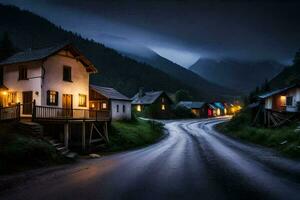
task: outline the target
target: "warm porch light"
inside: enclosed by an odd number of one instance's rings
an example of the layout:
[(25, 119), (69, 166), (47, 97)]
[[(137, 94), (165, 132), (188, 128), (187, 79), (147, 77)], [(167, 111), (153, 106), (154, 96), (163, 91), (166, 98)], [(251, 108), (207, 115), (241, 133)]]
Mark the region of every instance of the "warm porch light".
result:
[(161, 110), (165, 110), (165, 105), (163, 103), (161, 106)]
[(3, 95), (5, 96), (9, 94), (8, 93), (7, 91), (3, 91), (2, 94)]
[(224, 113), (226, 116), (227, 112), (227, 109), (225, 107), (224, 109)]
[(92, 108), (95, 108), (95, 104), (93, 102), (91, 105)]
[(217, 115), (219, 116), (221, 113), (220, 109), (217, 109)]
[(137, 105), (137, 111), (140, 112), (141, 112), (141, 105)]

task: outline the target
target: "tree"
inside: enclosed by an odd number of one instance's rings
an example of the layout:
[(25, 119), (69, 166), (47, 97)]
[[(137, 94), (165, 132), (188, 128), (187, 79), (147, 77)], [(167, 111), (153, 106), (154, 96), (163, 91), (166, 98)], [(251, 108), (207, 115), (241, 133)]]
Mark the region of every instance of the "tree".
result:
[(175, 96), (175, 100), (177, 103), (181, 101), (189, 101), (193, 99), (191, 95), (190, 95), (188, 91), (184, 90), (178, 90), (177, 92), (176, 90)]
[(0, 42), (0, 60), (2, 60), (7, 58), (12, 55), (16, 52), (16, 49), (13, 44), (8, 33), (6, 31), (3, 35), (3, 37)]
[(296, 53), (293, 60), (294, 65), (300, 65), (300, 48)]

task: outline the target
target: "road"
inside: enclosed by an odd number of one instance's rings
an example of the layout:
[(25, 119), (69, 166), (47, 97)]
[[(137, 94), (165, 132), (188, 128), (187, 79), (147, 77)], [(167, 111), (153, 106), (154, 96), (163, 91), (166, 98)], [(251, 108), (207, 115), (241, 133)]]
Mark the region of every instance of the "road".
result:
[(190, 120), (167, 122), (165, 126), (169, 133), (164, 139), (157, 143), (145, 148), (116, 154), (82, 162), (31, 179), (20, 185), (1, 194), (0, 199), (35, 199), (40, 200), (57, 199), (99, 199), (114, 199), (118, 200), (125, 199), (200, 199), (300, 199), (300, 162), (285, 159), (271, 150), (253, 145), (244, 143), (221, 134), (213, 130), (213, 125), (228, 119), (221, 118), (217, 119)]

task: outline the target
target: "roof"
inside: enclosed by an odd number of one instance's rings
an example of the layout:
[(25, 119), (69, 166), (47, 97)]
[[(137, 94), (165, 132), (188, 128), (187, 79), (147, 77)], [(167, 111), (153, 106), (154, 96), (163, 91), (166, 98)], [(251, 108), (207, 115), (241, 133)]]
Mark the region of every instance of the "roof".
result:
[(272, 96), (286, 91), (287, 90), (291, 89), (295, 87), (300, 87), (298, 84), (295, 84), (291, 85), (287, 87), (271, 91), (258, 96), (260, 99), (264, 99)]
[(98, 86), (94, 85), (90, 85), (90, 88), (101, 94), (109, 99), (116, 100), (120, 100), (131, 101), (131, 99), (130, 99), (113, 88), (107, 87)]
[(214, 106), (220, 109), (224, 109), (224, 105), (222, 103), (218, 102), (214, 102)]
[(158, 98), (165, 92), (161, 91), (153, 91), (151, 92), (145, 92), (141, 98), (139, 95), (139, 93), (138, 93), (133, 97), (132, 98), (132, 104), (150, 104), (154, 103), (157, 99)]
[(208, 104), (208, 106), (212, 109), (218, 109), (212, 104)]
[(80, 52), (74, 46), (69, 43), (63, 43), (65, 44), (61, 44), (54, 46), (46, 48), (32, 50), (28, 50), (21, 52), (17, 53), (6, 59), (1, 62), (0, 61), (0, 66), (7, 65), (15, 64), (19, 63), (23, 63), (32, 61), (36, 61), (44, 59), (54, 54), (63, 49), (66, 49), (72, 52), (72, 53), (85, 67), (90, 69), (91, 72), (97, 72), (97, 70), (90, 60), (89, 60)]
[(177, 104), (177, 106), (181, 106), (191, 109), (203, 108), (202, 107), (207, 103), (203, 102), (187, 101), (181, 101)]

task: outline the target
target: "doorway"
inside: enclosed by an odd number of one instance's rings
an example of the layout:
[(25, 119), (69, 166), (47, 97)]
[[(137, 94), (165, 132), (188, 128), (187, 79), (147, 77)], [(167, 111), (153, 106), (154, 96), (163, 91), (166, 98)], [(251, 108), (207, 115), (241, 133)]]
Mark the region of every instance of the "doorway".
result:
[(28, 115), (32, 114), (32, 106), (33, 96), (33, 92), (31, 91), (25, 91), (22, 93), (23, 99), (23, 114)]
[(63, 94), (62, 102), (62, 106), (64, 111), (64, 115), (67, 116), (72, 116), (73, 114), (72, 110), (73, 108), (73, 95), (69, 94)]

